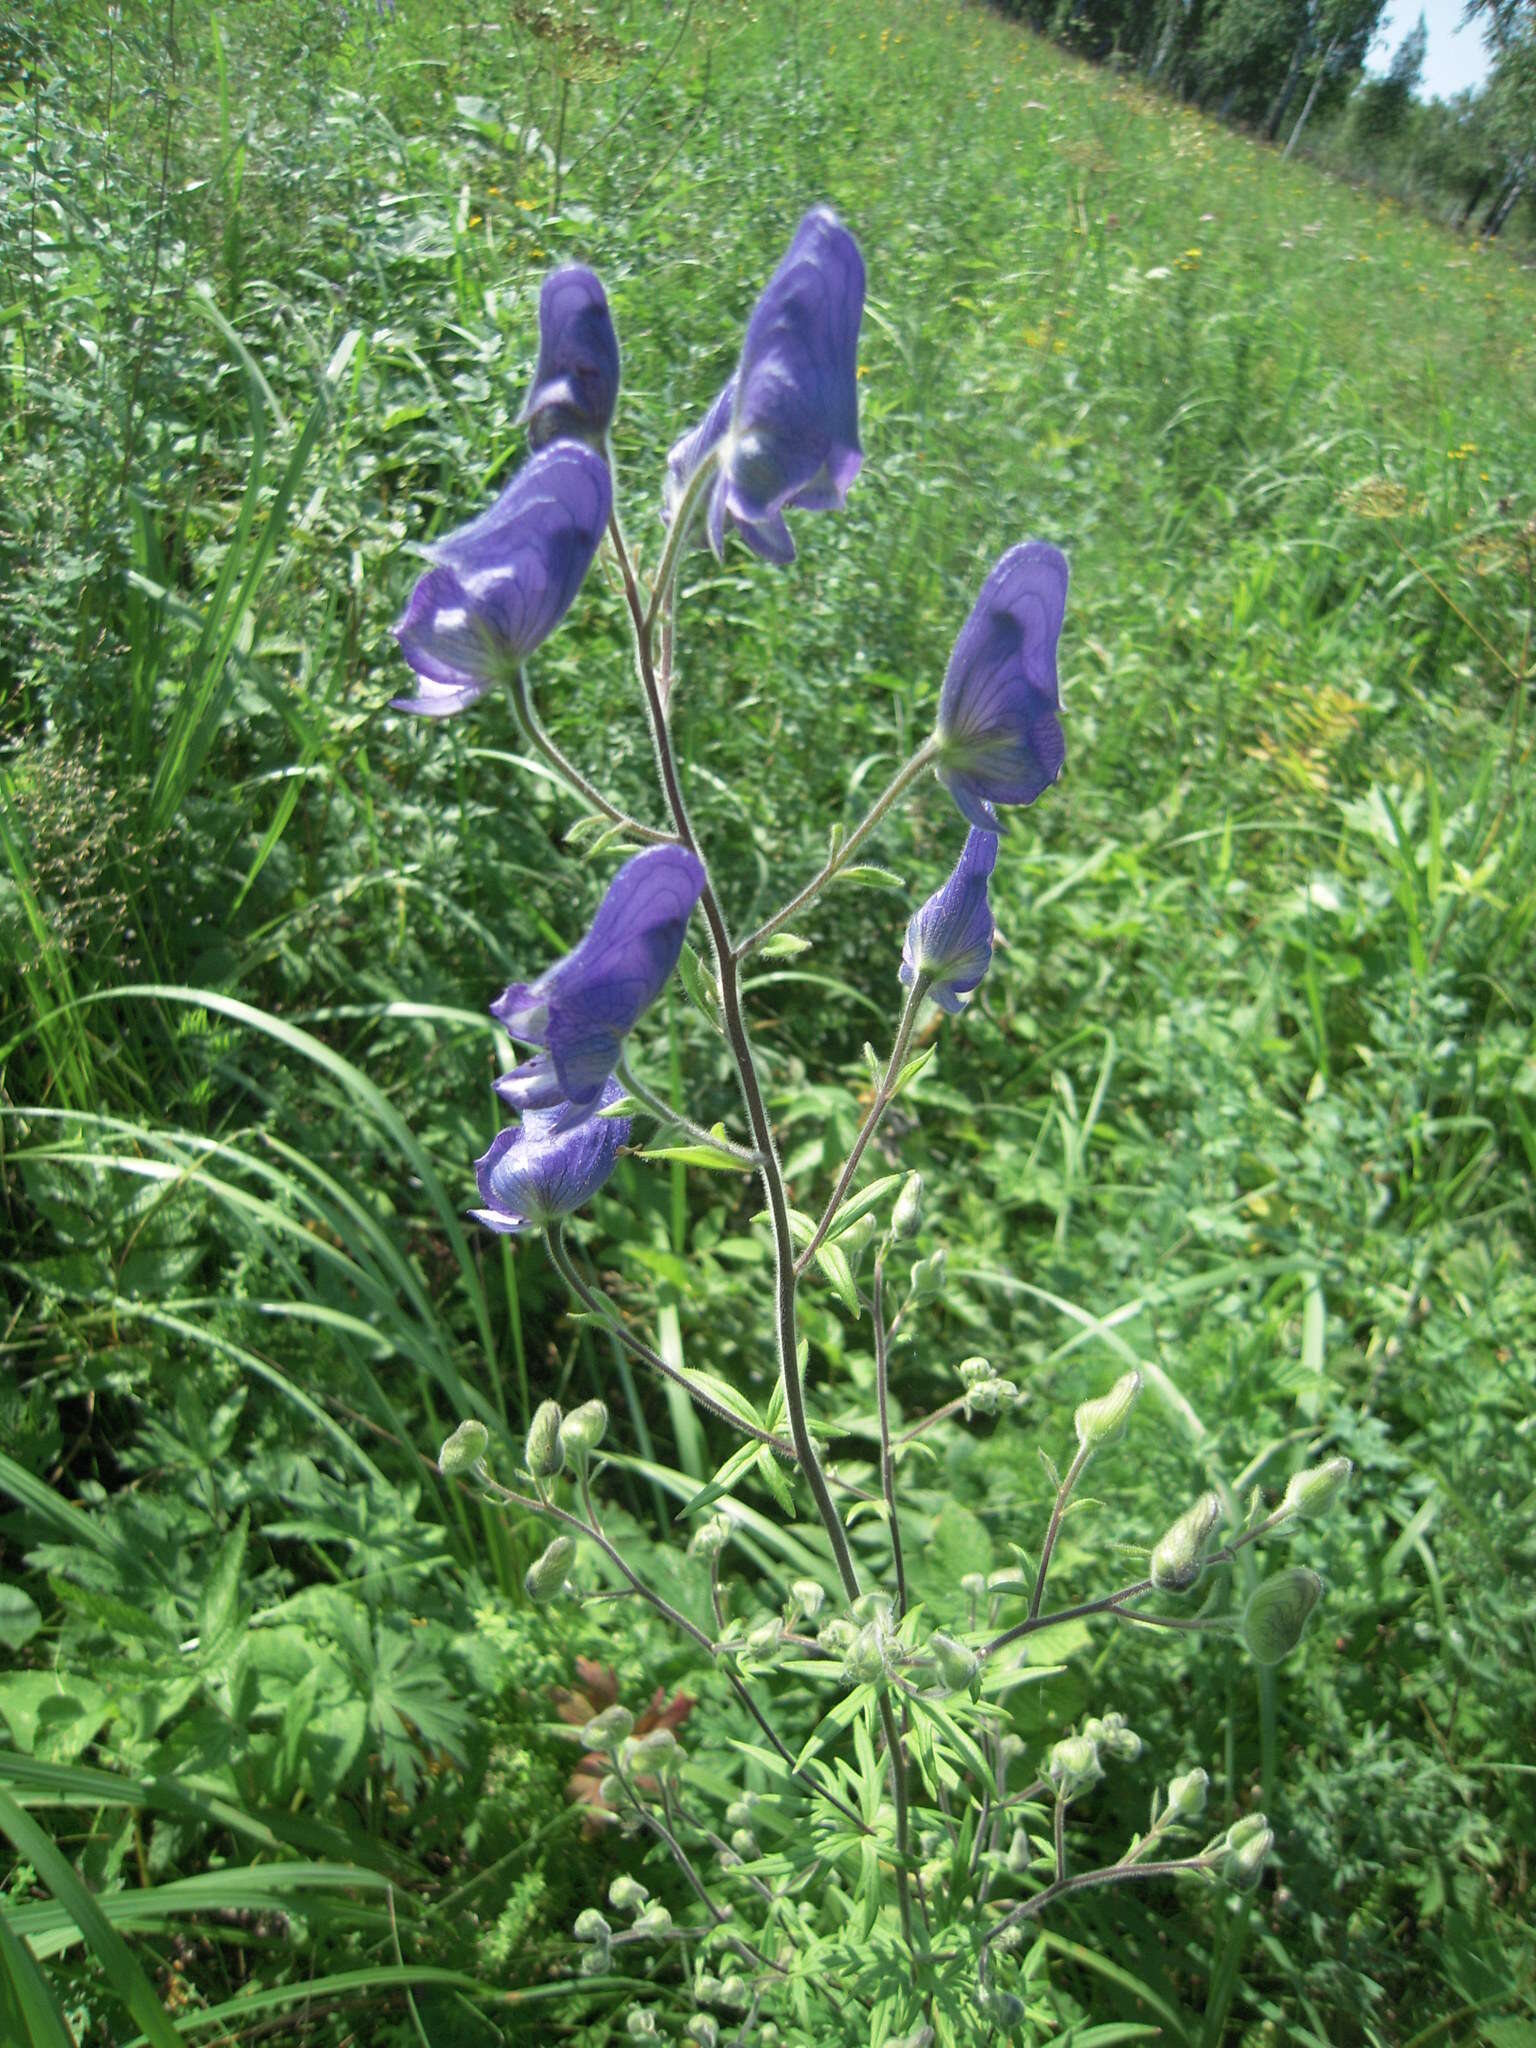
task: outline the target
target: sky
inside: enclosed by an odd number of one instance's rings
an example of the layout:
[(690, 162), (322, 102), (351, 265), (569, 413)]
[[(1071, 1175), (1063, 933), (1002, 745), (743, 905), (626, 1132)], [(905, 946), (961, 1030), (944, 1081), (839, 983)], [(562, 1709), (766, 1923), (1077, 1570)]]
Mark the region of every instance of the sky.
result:
[(1389, 0), (1380, 32), (1369, 59), (1369, 69), (1384, 72), (1403, 37), (1412, 29), (1422, 11), (1428, 28), (1428, 45), (1421, 92), (1427, 97), (1448, 98), (1464, 88), (1482, 82), (1490, 67), (1480, 31), (1476, 27), (1460, 28), (1465, 0)]

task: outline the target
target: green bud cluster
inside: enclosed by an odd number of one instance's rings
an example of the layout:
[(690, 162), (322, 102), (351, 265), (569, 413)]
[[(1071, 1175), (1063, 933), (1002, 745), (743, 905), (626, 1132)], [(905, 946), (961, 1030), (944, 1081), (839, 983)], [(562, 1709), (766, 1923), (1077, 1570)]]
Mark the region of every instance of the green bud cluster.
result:
[(1238, 1890), (1248, 1890), (1257, 1884), (1274, 1842), (1273, 1833), (1264, 1814), (1256, 1812), (1233, 1823), (1225, 1839), (1221, 1874), (1224, 1880)]
[(1203, 1572), (1203, 1548), (1222, 1515), (1221, 1501), (1214, 1492), (1203, 1495), (1172, 1524), (1154, 1546), (1151, 1557), (1150, 1576), (1154, 1587), (1163, 1592), (1182, 1593), (1193, 1587)]
[(1083, 1737), (1092, 1742), (1102, 1755), (1119, 1762), (1133, 1762), (1141, 1756), (1143, 1746), (1141, 1739), (1127, 1724), (1123, 1715), (1115, 1710), (1102, 1717), (1093, 1717), (1085, 1722), (1082, 1731)]
[(604, 1915), (595, 1908), (587, 1908), (578, 1916), (573, 1927), (574, 1939), (588, 1947), (580, 1966), (583, 1975), (604, 1975), (610, 1966), (611, 1956), (611, 1927)]
[(1091, 1453), (1112, 1444), (1124, 1435), (1131, 1409), (1142, 1389), (1143, 1379), (1139, 1369), (1133, 1369), (1120, 1377), (1106, 1395), (1081, 1403), (1075, 1412), (1074, 1425), (1080, 1448)]

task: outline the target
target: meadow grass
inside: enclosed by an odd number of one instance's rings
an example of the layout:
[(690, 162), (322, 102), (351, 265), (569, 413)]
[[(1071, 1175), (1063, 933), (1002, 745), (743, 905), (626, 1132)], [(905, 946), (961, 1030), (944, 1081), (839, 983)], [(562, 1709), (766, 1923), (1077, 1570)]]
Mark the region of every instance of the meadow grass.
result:
[[(6, 600), (0, 777), (0, 1139), (10, 1241), (1, 1486), (9, 1495), (0, 1821), (17, 1856), (0, 1910), (0, 2016), (27, 2042), (209, 2039), (269, 2011), (306, 2040), (617, 2039), (630, 1986), (565, 1980), (570, 1920), (629, 1851), (577, 1843), (547, 1689), (602, 1656), (632, 1696), (685, 1683), (704, 1727), (731, 1724), (684, 1651), (608, 1608), (552, 1623), (518, 1593), (541, 1537), (468, 1505), (425, 1462), (465, 1413), (515, 1439), (534, 1400), (602, 1392), (637, 1455), (612, 1468), (615, 1522), (662, 1573), (669, 1502), (695, 1493), (724, 1446), (632, 1376), (598, 1325), (570, 1321), (537, 1254), (485, 1249), (457, 1219), (494, 1117), (489, 996), (572, 942), (602, 883), (497, 703), (441, 726), (387, 712), (404, 675), (388, 631), (416, 572), (407, 547), (466, 517), (515, 462), (542, 273), (578, 257), (603, 272), (626, 355), (617, 448), (626, 525), (653, 561), (664, 451), (729, 372), (744, 315), (804, 206), (829, 198), (859, 235), (871, 277), (860, 364), (867, 466), (843, 517), (803, 523), (790, 574), (697, 558), (684, 593), (678, 736), (733, 919), (764, 916), (928, 724), (951, 640), (991, 559), (1028, 534), (1068, 547), (1067, 779), (1010, 834), (998, 868), (999, 969), (903, 1103), (902, 1163), (921, 1165), (952, 1274), (938, 1340), (899, 1366), (906, 1415), (950, 1397), (952, 1359), (981, 1350), (1028, 1384), (1029, 1405), (910, 1478), (932, 1584), (1007, 1562), (1079, 1400), (1132, 1360), (1156, 1367), (1162, 1400), (1064, 1533), (1061, 1568), (1151, 1534), (1216, 1471), (1272, 1488), (1314, 1446), (1357, 1461), (1350, 1511), (1327, 1530), (1325, 1622), (1283, 1670), (1256, 1678), (1234, 1649), (1076, 1635), (1016, 1711), (1032, 1746), (1111, 1697), (1174, 1767), (1206, 1762), (1226, 1802), (1276, 1816), (1282, 1876), (1252, 1907), (1117, 1893), (1051, 1922), (1033, 1969), (1037, 2037), (1098, 2023), (1190, 2043), (1530, 2041), (1531, 1450), (1536, 852), (1527, 731), (1536, 597), (1536, 281), (1498, 249), (1455, 240), (964, 7), (816, 3), (478, 10), (423, 0), (351, 16), (273, 1), (259, 9), (37, 9), (0, 96), (0, 569)], [(882, 1040), (906, 913), (954, 856), (952, 813), (929, 792), (883, 828), (877, 850), (905, 889), (838, 889), (799, 927), (811, 951), (759, 969), (752, 998), (793, 1189), (814, 1207), (858, 1121), (864, 1039)], [(734, 1179), (627, 1162), (576, 1238), (662, 1349), (766, 1398), (762, 1236)], [(534, 675), (554, 735), (637, 808), (653, 802), (613, 581), (595, 577)], [(724, 1113), (732, 1095), (714, 1040), (679, 997), (639, 1048), (644, 1073)], [(813, 1385), (829, 1417), (867, 1390), (868, 1362), (833, 1295), (809, 1295)], [(764, 1493), (750, 1556), (770, 1586), (803, 1562)]]

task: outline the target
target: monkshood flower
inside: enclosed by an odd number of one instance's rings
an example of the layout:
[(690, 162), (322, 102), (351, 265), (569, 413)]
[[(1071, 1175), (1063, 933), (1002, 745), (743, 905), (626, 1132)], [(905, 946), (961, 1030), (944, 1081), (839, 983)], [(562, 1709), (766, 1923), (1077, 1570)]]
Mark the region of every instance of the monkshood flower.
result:
[(564, 1103), (565, 1097), (549, 1053), (539, 1053), (498, 1078), (492, 1085), (494, 1091), (508, 1106), (525, 1113), (551, 1109)]
[(954, 646), (943, 683), (937, 721), (937, 772), (968, 822), (989, 832), (1001, 829), (993, 805), (1029, 805), (1059, 777), (1066, 752), (1060, 725), (1056, 653), (1068, 587), (1067, 558), (1054, 546), (1031, 541), (1008, 551), (992, 570)]
[(591, 269), (570, 265), (551, 274), (542, 287), (539, 311), (540, 344), (534, 379), (518, 418), (528, 425), (530, 444), (535, 450), (557, 439), (574, 438), (602, 448), (613, 416), (620, 383), (619, 347), (603, 286)]
[(995, 833), (972, 827), (955, 868), (942, 886), (915, 912), (908, 925), (899, 975), (903, 986), (911, 987), (919, 974), (929, 977), (928, 993), (940, 1007), (951, 1014), (960, 1014), (990, 965), (995, 927), (988, 896), (988, 883), (995, 864), (998, 842)]
[(856, 242), (829, 207), (809, 211), (751, 314), (738, 367), (696, 430), (677, 441), (669, 455), (663, 515), (670, 520), (701, 463), (719, 445), (719, 469), (708, 499), (706, 533), (718, 557), (728, 523), (761, 558), (784, 565), (795, 558), (795, 546), (783, 515), (787, 508), (840, 509), (862, 464), (857, 415), (857, 347), (865, 287), (865, 269)]
[[(483, 1206), (469, 1212), (471, 1216), (498, 1234), (517, 1234), (542, 1228), (582, 1206), (610, 1177), (619, 1149), (629, 1138), (630, 1120), (593, 1114), (562, 1130), (558, 1112), (531, 1112), (520, 1125), (501, 1131), (474, 1166)], [(594, 1110), (606, 1109), (622, 1099), (623, 1090), (611, 1080), (595, 1099)]]
[[(543, 1049), (549, 1056), (562, 1098), (579, 1113), (594, 1104), (617, 1063), (624, 1038), (676, 968), (686, 927), (704, 886), (705, 870), (695, 855), (678, 846), (660, 846), (635, 855), (615, 875), (588, 931), (574, 950), (531, 984), (512, 984), (490, 1009), (513, 1037)], [(538, 1089), (547, 1077), (533, 1060), (517, 1071)]]
[(393, 708), (441, 717), (461, 710), (514, 671), (555, 630), (574, 599), (607, 526), (611, 504), (611, 477), (604, 457), (582, 443), (564, 439), (534, 453), (488, 510), (425, 550), (432, 566), (418, 581), (394, 632), (407, 661), (423, 680), (418, 696), (394, 700)]

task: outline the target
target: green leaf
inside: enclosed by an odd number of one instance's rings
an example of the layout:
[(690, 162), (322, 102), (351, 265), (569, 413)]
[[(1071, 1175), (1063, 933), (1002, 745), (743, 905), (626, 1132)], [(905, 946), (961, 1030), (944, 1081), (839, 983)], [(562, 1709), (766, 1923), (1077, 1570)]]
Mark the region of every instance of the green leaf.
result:
[(42, 1624), (40, 1610), (28, 1594), (19, 1587), (0, 1583), (0, 1646), (14, 1651), (19, 1649), (38, 1632)]
[(933, 1044), (924, 1048), (910, 1058), (903, 1066), (891, 1090), (892, 1098), (900, 1094), (905, 1088), (931, 1061), (937, 1050), (937, 1045)]
[(859, 1297), (851, 1266), (845, 1253), (835, 1244), (826, 1241), (816, 1252), (816, 1263), (827, 1279), (837, 1297), (850, 1312), (857, 1316), (860, 1310)]

